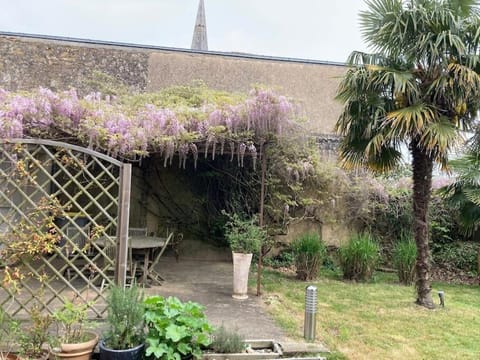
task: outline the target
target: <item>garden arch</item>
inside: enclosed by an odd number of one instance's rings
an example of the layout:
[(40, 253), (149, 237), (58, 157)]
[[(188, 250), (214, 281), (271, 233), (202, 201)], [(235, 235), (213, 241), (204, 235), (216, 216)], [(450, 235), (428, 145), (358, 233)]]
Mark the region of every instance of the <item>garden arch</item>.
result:
[[(23, 239), (37, 249), (35, 243), (38, 239), (37, 233), (52, 233), (57, 239), (52, 249), (43, 249), (40, 254), (27, 255), (13, 261), (8, 258), (1, 259), (4, 271), (0, 285), (0, 305), (9, 315), (19, 318), (28, 317), (34, 307), (52, 312), (63, 302), (67, 300), (90, 304), (90, 317), (101, 317), (105, 314), (103, 285), (110, 283), (125, 285), (127, 262), (127, 240), (129, 216), (131, 177), (131, 165), (90, 149), (57, 141), (34, 139), (0, 140), (0, 251), (7, 249), (13, 242)], [(38, 223), (37, 219), (51, 217), (51, 224)], [(104, 251), (108, 243), (117, 251), (111, 252)], [(58, 207), (62, 208), (61, 215), (53, 217)], [(38, 229), (29, 234), (26, 229)]]

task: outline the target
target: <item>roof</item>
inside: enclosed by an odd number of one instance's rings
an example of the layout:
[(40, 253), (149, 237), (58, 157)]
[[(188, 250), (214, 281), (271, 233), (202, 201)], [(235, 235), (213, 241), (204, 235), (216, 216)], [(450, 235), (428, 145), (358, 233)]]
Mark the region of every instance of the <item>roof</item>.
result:
[(108, 46), (136, 49), (162, 51), (197, 54), (228, 57), (262, 60), (285, 62), (321, 65), (346, 66), (346, 64), (341, 62), (326, 61), (307, 59), (285, 57), (281, 57), (234, 52), (228, 52), (205, 50), (188, 49), (182, 48), (149, 45), (99, 40), (78, 38), (47, 35), (23, 33), (0, 31), (0, 36), (34, 39), (52, 41), (66, 42), (89, 45)]

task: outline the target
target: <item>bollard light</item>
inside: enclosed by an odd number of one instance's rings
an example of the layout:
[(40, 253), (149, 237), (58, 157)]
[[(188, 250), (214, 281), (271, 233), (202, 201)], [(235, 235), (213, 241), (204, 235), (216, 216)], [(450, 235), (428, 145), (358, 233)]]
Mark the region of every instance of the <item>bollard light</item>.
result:
[(305, 311), (304, 332), (304, 336), (305, 340), (310, 341), (314, 341), (316, 333), (316, 317), (317, 295), (317, 290), (316, 286), (311, 285), (306, 287), (305, 302)]
[(440, 291), (442, 290), (438, 291), (438, 295), (440, 300), (440, 305), (443, 307), (445, 307), (445, 295), (444, 291)]

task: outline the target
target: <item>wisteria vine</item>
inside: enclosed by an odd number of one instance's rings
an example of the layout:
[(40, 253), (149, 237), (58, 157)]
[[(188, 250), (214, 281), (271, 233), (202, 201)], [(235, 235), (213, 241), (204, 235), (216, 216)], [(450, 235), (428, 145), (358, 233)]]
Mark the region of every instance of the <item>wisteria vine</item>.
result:
[(97, 92), (80, 99), (75, 90), (57, 93), (45, 88), (40, 88), (31, 92), (10, 92), (0, 88), (0, 138), (6, 139), (21, 138), (45, 138), (77, 143), (92, 149), (106, 153), (112, 156), (130, 160), (137, 160), (151, 153), (158, 153), (163, 157), (165, 166), (171, 165), (174, 155), (178, 154), (180, 167), (184, 168), (189, 155), (193, 156), (195, 167), (199, 151), (214, 158), (216, 153), (223, 155), (225, 150), (229, 151), (232, 162), (236, 154), (240, 167), (244, 164), (243, 159), (246, 153), (252, 156), (255, 164), (259, 147), (271, 136), (280, 136), (295, 126), (296, 106), (284, 96), (276, 94), (273, 90), (253, 89), (245, 100), (232, 105), (206, 103), (194, 111), (188, 112), (188, 116), (176, 112), (175, 108), (161, 108), (147, 103), (139, 109), (129, 106), (115, 98), (105, 97)]

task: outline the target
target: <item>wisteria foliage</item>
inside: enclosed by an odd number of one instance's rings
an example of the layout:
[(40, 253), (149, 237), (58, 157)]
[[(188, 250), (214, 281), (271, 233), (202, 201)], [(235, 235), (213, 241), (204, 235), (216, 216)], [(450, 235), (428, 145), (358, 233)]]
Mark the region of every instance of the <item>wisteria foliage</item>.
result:
[(194, 109), (178, 111), (174, 108), (160, 107), (148, 104), (135, 108), (115, 98), (94, 93), (80, 99), (75, 90), (57, 93), (45, 88), (30, 92), (10, 92), (0, 88), (0, 138), (6, 139), (21, 138), (47, 138), (76, 143), (115, 157), (131, 160), (137, 160), (152, 153), (158, 153), (163, 157), (165, 166), (171, 165), (174, 155), (178, 154), (179, 166), (184, 167), (189, 156), (193, 157), (195, 166), (200, 152), (213, 158), (218, 154), (228, 153), (233, 162), (235, 155), (239, 165), (243, 166), (245, 153), (251, 155), (255, 161), (259, 147), (272, 136), (279, 137), (296, 127), (294, 120), (297, 114), (296, 106), (284, 96), (276, 94), (273, 90), (253, 89), (245, 99), (234, 104), (221, 104), (205, 103)]

